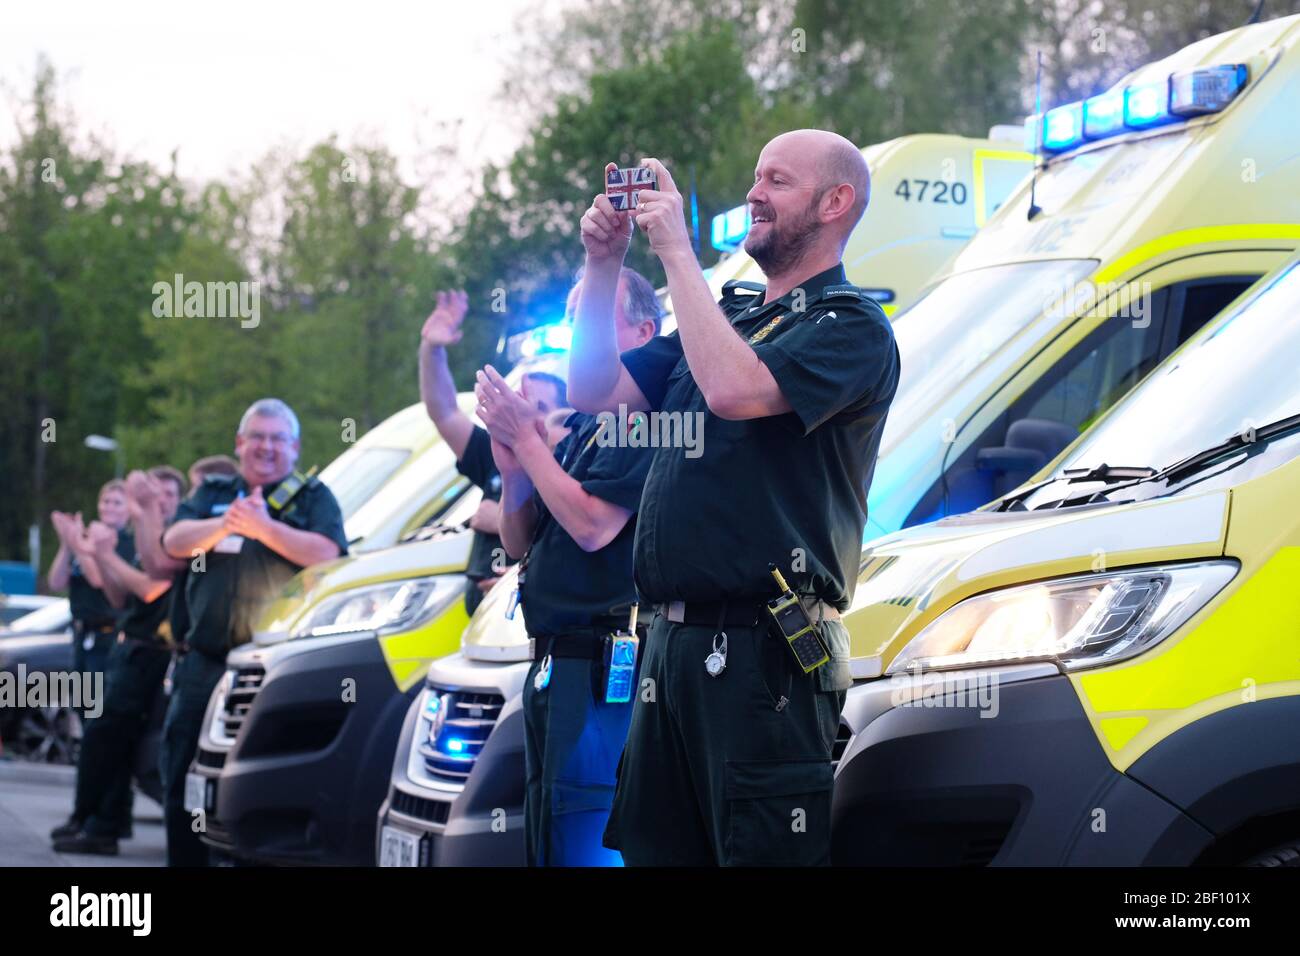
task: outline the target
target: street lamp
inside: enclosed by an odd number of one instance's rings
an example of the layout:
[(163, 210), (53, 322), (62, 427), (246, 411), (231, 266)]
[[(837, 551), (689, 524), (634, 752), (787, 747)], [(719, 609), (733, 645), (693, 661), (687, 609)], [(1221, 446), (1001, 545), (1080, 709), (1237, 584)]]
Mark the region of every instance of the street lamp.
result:
[(115, 463), (115, 478), (121, 478), (124, 472), (123, 453), (119, 442), (109, 437), (96, 434), (91, 434), (86, 437), (84, 441), (85, 446), (94, 450), (114, 453)]

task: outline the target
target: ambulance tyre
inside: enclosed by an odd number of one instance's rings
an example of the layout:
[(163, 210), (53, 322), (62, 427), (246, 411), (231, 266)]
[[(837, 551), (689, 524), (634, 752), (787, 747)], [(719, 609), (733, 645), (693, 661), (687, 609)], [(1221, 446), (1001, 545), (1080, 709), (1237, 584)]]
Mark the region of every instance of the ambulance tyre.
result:
[(1300, 867), (1300, 840), (1293, 840), (1256, 855), (1246, 861), (1243, 865), (1249, 867)]

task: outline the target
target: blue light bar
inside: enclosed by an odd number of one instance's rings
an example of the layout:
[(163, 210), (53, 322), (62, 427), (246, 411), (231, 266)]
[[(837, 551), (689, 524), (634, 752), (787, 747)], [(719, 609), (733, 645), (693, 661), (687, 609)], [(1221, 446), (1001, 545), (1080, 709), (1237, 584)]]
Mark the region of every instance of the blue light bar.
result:
[(1085, 140), (1097, 140), (1134, 130), (1141, 130), (1225, 109), (1249, 82), (1249, 70), (1245, 64), (1226, 64), (1175, 73), (1166, 79), (1110, 90), (1081, 102), (1067, 104), (1027, 118), (1025, 122), (1025, 148), (1030, 151), (1062, 152), (1076, 147)]
[(1059, 151), (1071, 148), (1081, 142), (1083, 137), (1083, 105), (1080, 101), (1049, 110), (1046, 114), (1043, 147), (1048, 150)]
[(566, 352), (571, 348), (572, 334), (572, 326), (565, 322), (559, 322), (537, 327), (530, 331), (519, 347), (521, 358), (531, 358), (541, 354)]
[(724, 252), (734, 251), (739, 248), (751, 225), (750, 214), (748, 205), (736, 207), (724, 213), (719, 214), (714, 217), (711, 224), (711, 241), (714, 248)]
[(1169, 110), (1169, 80), (1164, 80), (1128, 87), (1124, 93), (1124, 123), (1131, 128), (1142, 129), (1158, 125), (1170, 121), (1171, 117)]
[(1102, 138), (1122, 131), (1124, 120), (1123, 106), (1124, 102), (1124, 89), (1114, 89), (1083, 101), (1083, 134), (1088, 139)]
[(1195, 116), (1222, 110), (1235, 98), (1248, 81), (1249, 75), (1248, 68), (1243, 64), (1223, 65), (1177, 73), (1170, 78), (1170, 97), (1169, 108), (1172, 113), (1179, 116)]

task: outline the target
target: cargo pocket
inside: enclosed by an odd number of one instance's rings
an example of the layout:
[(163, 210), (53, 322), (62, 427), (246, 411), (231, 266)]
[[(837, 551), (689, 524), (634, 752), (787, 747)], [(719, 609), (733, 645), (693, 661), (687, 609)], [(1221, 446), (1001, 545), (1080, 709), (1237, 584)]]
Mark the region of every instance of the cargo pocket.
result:
[(614, 796), (614, 786), (563, 779), (556, 779), (551, 790), (551, 811), (547, 830), (544, 866), (608, 866), (621, 864), (621, 857), (617, 851), (604, 847), (603, 840)]
[(728, 820), (721, 864), (729, 866), (791, 866), (828, 865), (829, 859), (832, 772), (828, 760), (819, 757), (776, 761), (727, 761), (725, 771)]

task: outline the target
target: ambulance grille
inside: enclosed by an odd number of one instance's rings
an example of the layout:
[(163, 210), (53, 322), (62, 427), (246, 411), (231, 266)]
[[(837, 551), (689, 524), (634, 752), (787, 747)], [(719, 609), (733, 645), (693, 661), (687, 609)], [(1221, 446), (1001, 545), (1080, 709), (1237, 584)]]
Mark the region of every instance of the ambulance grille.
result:
[(459, 783), (467, 780), (499, 717), (505, 702), (503, 695), (487, 692), (465, 691), (448, 691), (436, 688), (431, 691), (439, 696), (442, 719), (436, 722), (422, 715), (418, 731), (420, 735), (418, 751), (430, 776)]
[(220, 720), (227, 739), (233, 741), (242, 727), (265, 678), (265, 670), (260, 664), (237, 669), (221, 706)]
[(397, 813), (438, 825), (445, 825), (449, 818), (451, 803), (447, 801), (433, 800), (419, 797), (394, 788), (390, 808)]

